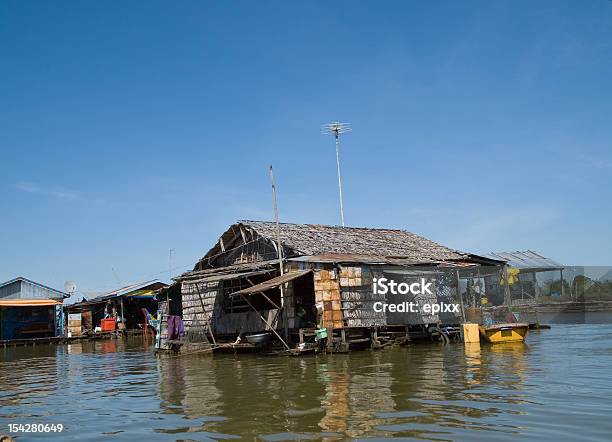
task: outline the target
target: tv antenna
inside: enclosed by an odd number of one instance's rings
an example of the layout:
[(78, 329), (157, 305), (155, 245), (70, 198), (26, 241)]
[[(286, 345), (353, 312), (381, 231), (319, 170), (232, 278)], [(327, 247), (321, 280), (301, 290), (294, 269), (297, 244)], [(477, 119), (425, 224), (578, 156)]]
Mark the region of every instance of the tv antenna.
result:
[(332, 122), (321, 126), (321, 134), (333, 134), (335, 139), (337, 163), (338, 182), (340, 206), (341, 224), (343, 228), (345, 226), (343, 208), (342, 186), (341, 175), (340, 163), (339, 156), (339, 144), (340, 146), (339, 135), (342, 133), (350, 132), (351, 130), (350, 123)]
[(64, 287), (65, 293), (66, 293), (71, 296), (76, 292), (77, 287), (75, 282), (71, 281), (66, 281), (64, 285)]
[[(284, 273), (283, 256), (283, 250), (281, 242), (281, 237), (277, 202), (276, 187), (273, 170), (273, 167), (270, 163), (269, 170), (269, 175), (272, 189), (274, 213), (276, 229), (276, 234), (278, 257), (280, 275), (282, 277)], [(283, 326), (285, 339), (289, 337), (288, 329), (285, 300), (284, 284), (280, 284), (281, 303)], [(281, 339), (286, 348), (289, 350), (288, 345)]]

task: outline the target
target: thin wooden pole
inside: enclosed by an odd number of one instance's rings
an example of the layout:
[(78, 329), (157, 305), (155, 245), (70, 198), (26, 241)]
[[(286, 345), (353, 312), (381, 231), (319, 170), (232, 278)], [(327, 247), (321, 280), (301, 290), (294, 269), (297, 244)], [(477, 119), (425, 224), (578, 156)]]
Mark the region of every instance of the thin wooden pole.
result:
[(123, 297), (122, 295), (120, 299), (121, 303), (121, 323), (123, 324), (124, 328), (125, 329), (127, 333), (127, 327), (125, 323), (124, 308)]
[[(280, 309), (280, 307), (275, 303), (262, 291), (258, 292), (256, 292), (262, 295), (265, 299), (277, 309)], [(252, 286), (256, 285), (247, 277), (248, 278), (245, 278), (250, 285)]]
[(195, 282), (198, 295), (206, 322), (207, 326), (208, 324), (209, 333), (213, 342), (214, 345), (216, 345), (216, 341), (215, 337), (213, 333), (212, 326), (209, 320), (207, 312), (204, 304), (202, 298), (199, 287), (199, 282)]
[(504, 287), (504, 298), (506, 306), (510, 306), (512, 303), (511, 297), (509, 280), (508, 267), (507, 265), (504, 265), (502, 271), (504, 282), (505, 282)]
[(560, 272), (560, 282), (561, 286), (560, 291), (561, 297), (563, 298), (565, 294), (564, 284), (563, 269), (561, 269)]
[(270, 329), (278, 338), (286, 348), (289, 352), (290, 351), (290, 347), (288, 345), (276, 331), (272, 325), (263, 317), (259, 311), (252, 306), (252, 305), (244, 295), (240, 294), (240, 295), (247, 304), (258, 314), (260, 318)]
[(459, 299), (462, 317), (463, 322), (465, 323), (466, 321), (463, 299), (460, 287), (460, 279), (459, 270), (456, 271), (457, 285), (457, 292)]
[[(269, 173), (271, 182), (273, 197), (273, 203), (277, 237), (277, 249), (280, 275), (283, 276), (284, 272), (282, 247), (280, 237), (280, 227), (278, 214), (276, 190), (272, 164), (269, 167)], [(288, 339), (287, 309), (285, 303), (284, 288), (284, 284), (280, 284), (282, 314), (284, 334), (285, 339)]]

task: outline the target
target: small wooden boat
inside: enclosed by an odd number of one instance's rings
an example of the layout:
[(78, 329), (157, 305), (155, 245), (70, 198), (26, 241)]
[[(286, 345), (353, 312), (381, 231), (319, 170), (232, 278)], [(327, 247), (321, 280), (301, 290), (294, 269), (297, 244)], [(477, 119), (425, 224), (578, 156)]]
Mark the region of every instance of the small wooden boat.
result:
[(504, 323), (502, 324), (496, 324), (489, 326), (480, 326), (479, 328), (480, 334), (484, 341), (493, 344), (511, 342), (524, 342), (529, 330), (529, 323)]

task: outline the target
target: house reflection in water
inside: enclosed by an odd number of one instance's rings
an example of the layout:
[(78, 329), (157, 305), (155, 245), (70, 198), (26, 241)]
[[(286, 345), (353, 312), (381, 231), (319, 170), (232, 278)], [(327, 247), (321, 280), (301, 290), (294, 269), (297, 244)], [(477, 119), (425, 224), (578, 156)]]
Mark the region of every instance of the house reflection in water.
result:
[(523, 386), (528, 380), (527, 347), (463, 346), (418, 345), (391, 351), (352, 353), (350, 357), (324, 356), (304, 358), (240, 356), (163, 357), (159, 359), (160, 391), (162, 406), (168, 413), (183, 414), (192, 420), (201, 420), (196, 430), (259, 439), (307, 438), (326, 439), (398, 436), (424, 438), (454, 434), (459, 430), (490, 429), (486, 421), (516, 414), (516, 406), (524, 403)]
[(338, 433), (354, 438), (374, 434), (376, 426), (386, 423), (384, 419), (376, 417), (378, 413), (395, 411), (395, 404), (391, 389), (393, 381), (391, 374), (391, 364), (381, 364), (379, 354), (373, 354), (369, 365), (361, 366), (356, 374), (348, 359), (330, 359), (328, 363), (319, 364), (317, 368), (320, 374), (319, 379), (323, 379), (326, 392), (325, 397), (321, 404), (326, 414), (320, 420), (319, 425), (323, 431)]

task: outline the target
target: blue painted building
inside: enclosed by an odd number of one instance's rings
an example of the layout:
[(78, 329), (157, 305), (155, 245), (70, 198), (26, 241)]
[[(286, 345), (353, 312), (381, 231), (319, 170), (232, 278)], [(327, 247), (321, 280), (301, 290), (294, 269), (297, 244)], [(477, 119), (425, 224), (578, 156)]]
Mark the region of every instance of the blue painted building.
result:
[(18, 277), (0, 284), (0, 340), (28, 339), (60, 336), (63, 332), (63, 319), (62, 302), (70, 295), (47, 286), (22, 277)]

